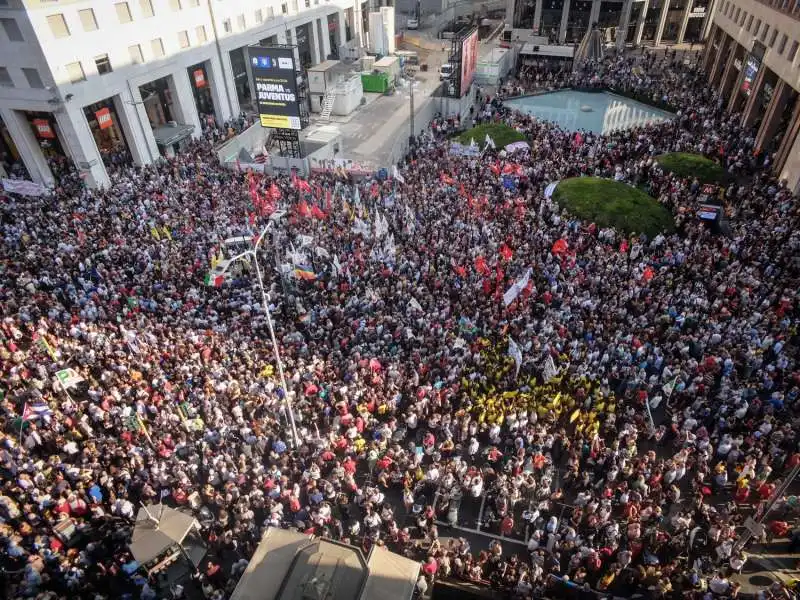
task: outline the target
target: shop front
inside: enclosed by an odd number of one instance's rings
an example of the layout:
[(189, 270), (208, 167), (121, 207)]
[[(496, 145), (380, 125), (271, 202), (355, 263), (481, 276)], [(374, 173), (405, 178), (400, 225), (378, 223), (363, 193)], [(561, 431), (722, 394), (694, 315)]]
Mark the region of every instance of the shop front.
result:
[(84, 107), (84, 113), (101, 157), (106, 166), (125, 164), (130, 164), (131, 159), (126, 140), (113, 102), (110, 97), (99, 102)]
[(214, 107), (210, 80), (205, 62), (188, 67), (187, 71), (189, 76), (196, 107), (201, 121), (202, 122), (206, 117), (214, 115)]
[(65, 157), (64, 150), (58, 138), (56, 126), (56, 119), (52, 113), (26, 111), (24, 114), (46, 159), (56, 159)]

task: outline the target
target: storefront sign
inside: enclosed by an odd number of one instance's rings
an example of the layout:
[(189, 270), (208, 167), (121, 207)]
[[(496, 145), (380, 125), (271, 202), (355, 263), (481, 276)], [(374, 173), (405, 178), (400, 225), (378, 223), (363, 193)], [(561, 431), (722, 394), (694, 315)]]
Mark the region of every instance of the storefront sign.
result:
[(109, 108), (103, 108), (95, 112), (95, 116), (100, 129), (105, 129), (111, 127), (113, 124), (112, 117)]
[(248, 47), (248, 55), (250, 60), (261, 126), (267, 128), (301, 130), (300, 109), (297, 96), (297, 77), (292, 49), (273, 47)]
[(36, 130), (38, 137), (42, 139), (55, 139), (55, 135), (50, 124), (47, 120), (43, 119), (34, 119), (32, 122)]
[(196, 87), (199, 88), (205, 87), (207, 84), (204, 73), (202, 69), (196, 69), (193, 74)]
[(744, 67), (744, 75), (741, 87), (742, 92), (747, 96), (751, 94), (753, 83), (756, 77), (760, 67), (760, 61), (755, 56), (751, 55), (747, 57)]

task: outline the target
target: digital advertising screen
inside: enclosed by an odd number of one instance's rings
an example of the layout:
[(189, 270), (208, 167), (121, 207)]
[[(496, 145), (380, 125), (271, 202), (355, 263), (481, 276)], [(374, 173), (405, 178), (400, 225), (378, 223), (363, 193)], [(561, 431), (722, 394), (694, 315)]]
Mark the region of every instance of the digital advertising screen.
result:
[(744, 66), (744, 74), (741, 89), (747, 97), (751, 92), (753, 83), (760, 67), (760, 61), (755, 56), (751, 55), (747, 57)]
[(248, 47), (248, 53), (260, 119), (262, 127), (301, 130), (300, 109), (297, 97), (297, 87), (294, 56), (292, 48), (278, 48)]
[(462, 40), (461, 69), (460, 90), (462, 96), (466, 94), (474, 78), (476, 70), (478, 55), (478, 32), (476, 28), (475, 30)]

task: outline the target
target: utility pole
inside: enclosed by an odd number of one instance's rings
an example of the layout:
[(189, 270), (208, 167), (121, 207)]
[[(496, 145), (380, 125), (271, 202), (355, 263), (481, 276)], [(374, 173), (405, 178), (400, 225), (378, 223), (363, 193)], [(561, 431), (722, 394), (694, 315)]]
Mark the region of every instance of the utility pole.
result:
[(412, 76), (409, 83), (410, 87), (410, 136), (409, 141), (410, 145), (413, 145), (415, 137), (415, 132), (414, 113), (415, 109), (414, 102), (414, 90), (415, 80), (413, 76)]
[[(761, 516), (755, 519), (755, 525), (761, 526), (779, 499), (783, 497), (793, 482), (800, 472), (800, 464), (794, 466), (787, 476), (783, 480), (780, 486), (778, 486), (772, 495), (765, 503)], [(749, 527), (737, 541), (734, 546), (735, 549), (742, 550), (749, 542), (754, 534)]]

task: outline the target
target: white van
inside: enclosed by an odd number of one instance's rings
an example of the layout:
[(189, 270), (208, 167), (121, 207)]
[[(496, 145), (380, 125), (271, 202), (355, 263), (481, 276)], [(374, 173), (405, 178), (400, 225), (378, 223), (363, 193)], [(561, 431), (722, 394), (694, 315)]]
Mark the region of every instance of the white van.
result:
[(409, 30), (417, 30), (419, 27), (419, 20), (416, 18), (407, 18), (406, 28)]
[(444, 63), (439, 69), (440, 81), (449, 80), (453, 74), (453, 65), (448, 63)]

